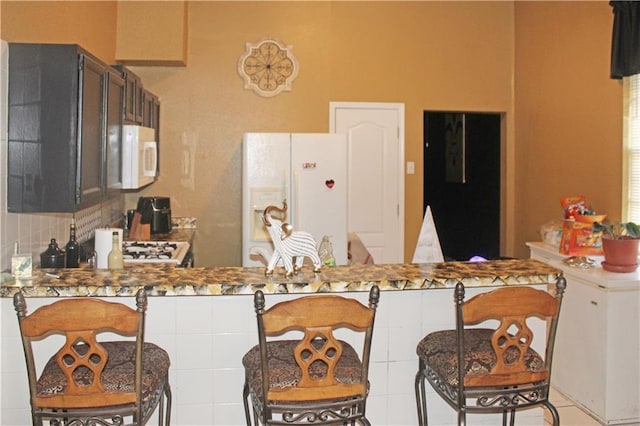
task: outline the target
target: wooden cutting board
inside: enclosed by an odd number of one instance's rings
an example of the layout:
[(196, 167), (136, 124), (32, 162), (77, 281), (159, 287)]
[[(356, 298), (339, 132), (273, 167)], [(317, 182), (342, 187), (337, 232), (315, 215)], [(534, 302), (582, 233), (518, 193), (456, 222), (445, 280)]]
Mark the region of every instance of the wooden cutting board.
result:
[(150, 240), (150, 224), (141, 224), (141, 215), (139, 212), (135, 212), (133, 218), (130, 230), (129, 231), (129, 239), (132, 240), (145, 241)]

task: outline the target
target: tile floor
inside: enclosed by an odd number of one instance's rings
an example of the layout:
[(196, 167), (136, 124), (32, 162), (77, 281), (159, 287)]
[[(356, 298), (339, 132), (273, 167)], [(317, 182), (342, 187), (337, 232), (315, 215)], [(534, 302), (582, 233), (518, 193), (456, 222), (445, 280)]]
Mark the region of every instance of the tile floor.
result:
[[(552, 388), (551, 391), (551, 401), (557, 409), (559, 414), (562, 426), (600, 426), (600, 423), (573, 404), (573, 402), (567, 399), (559, 392)], [(545, 426), (551, 425), (550, 418), (547, 411), (545, 414)]]

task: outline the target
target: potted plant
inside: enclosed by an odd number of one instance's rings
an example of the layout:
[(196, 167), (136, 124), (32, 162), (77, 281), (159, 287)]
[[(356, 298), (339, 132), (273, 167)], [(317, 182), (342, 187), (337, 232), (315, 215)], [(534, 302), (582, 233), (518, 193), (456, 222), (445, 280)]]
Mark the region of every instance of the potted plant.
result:
[(605, 270), (613, 272), (631, 272), (635, 271), (638, 265), (638, 249), (640, 241), (640, 226), (633, 222), (618, 222), (614, 223), (608, 222), (594, 222), (593, 227), (594, 232), (602, 232), (602, 245), (605, 258), (601, 265)]

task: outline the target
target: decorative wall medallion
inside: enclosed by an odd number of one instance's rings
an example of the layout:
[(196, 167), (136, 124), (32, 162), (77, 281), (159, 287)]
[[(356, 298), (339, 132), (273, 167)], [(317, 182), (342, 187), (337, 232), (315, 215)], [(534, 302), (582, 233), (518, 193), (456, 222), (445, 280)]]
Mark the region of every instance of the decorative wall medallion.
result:
[(259, 95), (266, 97), (272, 97), (284, 90), (291, 91), (291, 84), (298, 74), (298, 62), (291, 52), (292, 46), (282, 44), (274, 39), (265, 39), (256, 44), (246, 43), (246, 51), (238, 60), (238, 72), (244, 81), (244, 88), (253, 90)]

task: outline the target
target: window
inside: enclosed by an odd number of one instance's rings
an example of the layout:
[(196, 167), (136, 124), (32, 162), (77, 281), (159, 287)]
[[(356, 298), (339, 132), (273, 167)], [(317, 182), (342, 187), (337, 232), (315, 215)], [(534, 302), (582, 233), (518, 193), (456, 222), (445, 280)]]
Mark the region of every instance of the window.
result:
[(626, 206), (623, 206), (623, 211), (626, 211), (627, 216), (626, 220), (640, 223), (640, 73), (623, 79), (624, 103), (623, 139), (625, 148), (625, 163), (624, 172), (626, 177), (625, 181), (627, 185), (626, 191), (627, 195), (626, 200)]

